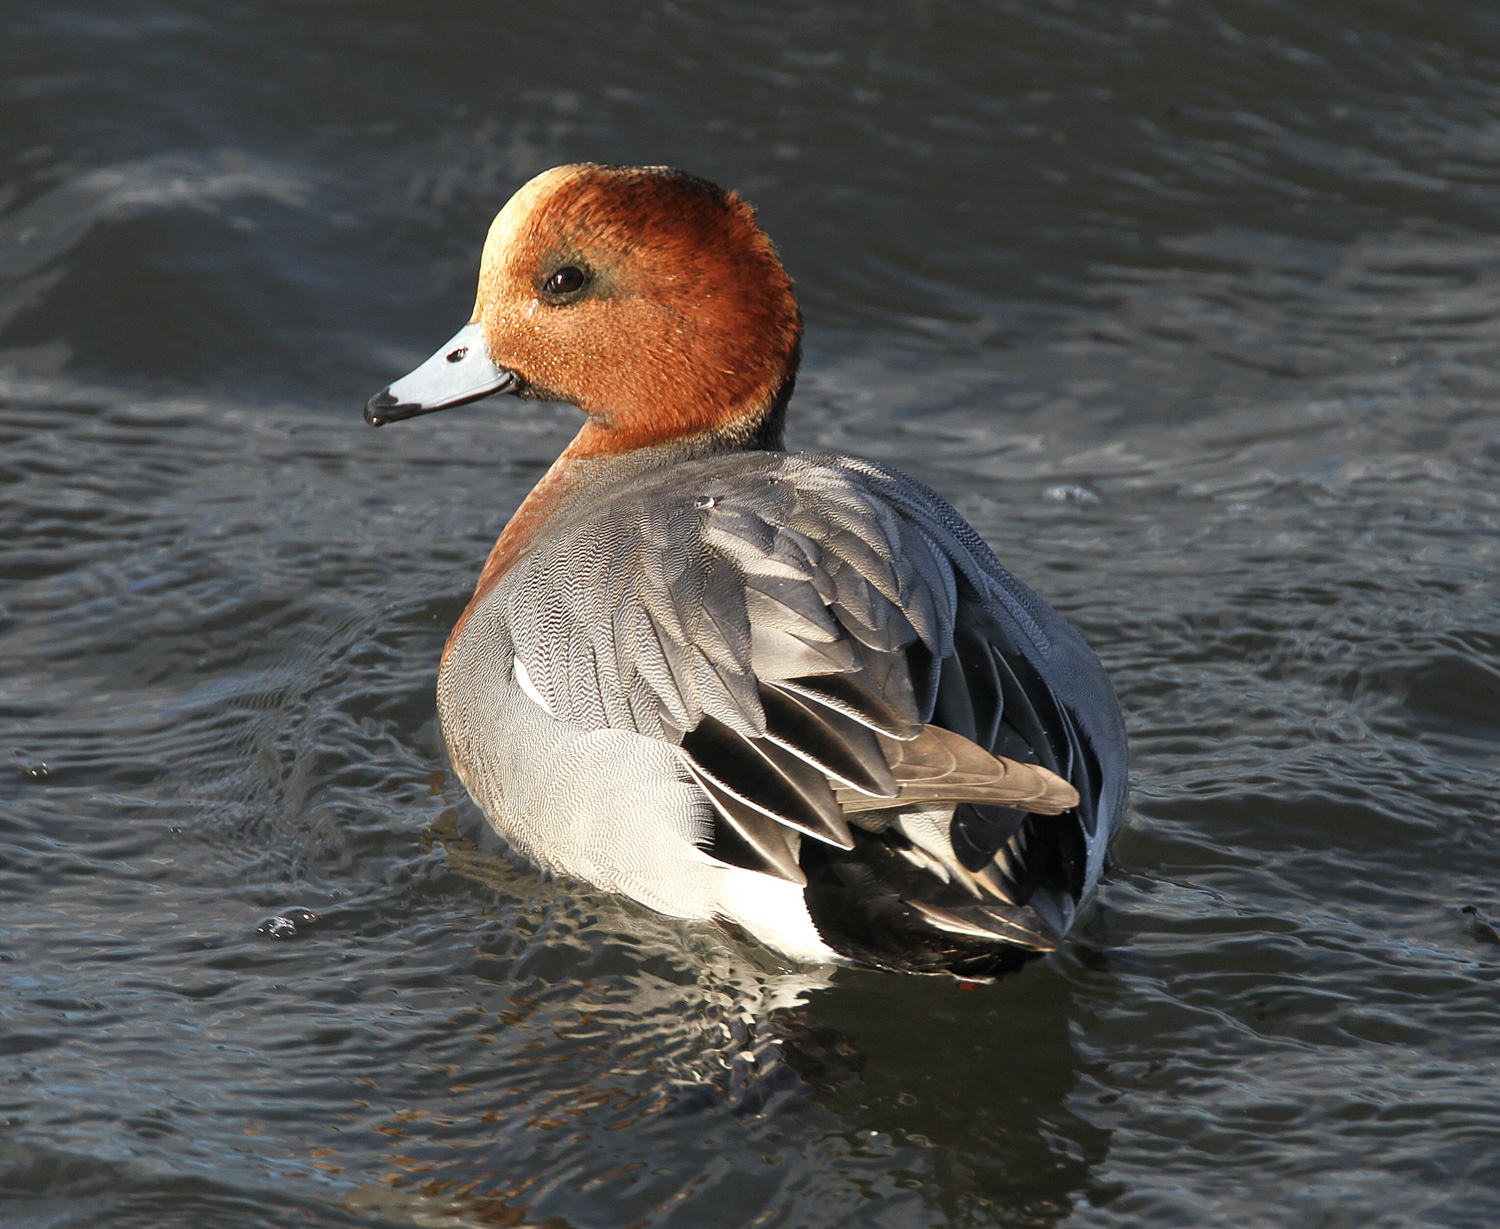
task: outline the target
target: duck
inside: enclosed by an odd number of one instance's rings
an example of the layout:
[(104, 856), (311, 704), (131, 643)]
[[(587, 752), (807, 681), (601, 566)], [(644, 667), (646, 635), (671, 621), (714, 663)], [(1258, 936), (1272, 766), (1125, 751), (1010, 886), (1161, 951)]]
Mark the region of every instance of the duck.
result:
[(740, 194), (671, 167), (559, 165), (532, 178), (498, 212), (483, 244), (473, 317), (442, 349), (367, 401), (364, 419), (376, 427), (499, 395), (572, 404), (586, 415), (580, 430), (505, 525), (441, 654), (436, 702), (452, 766), (491, 826), (534, 867), (623, 895), (674, 918), (716, 923), (789, 959), (989, 981), (1059, 947), (1100, 878), (1126, 803), (1127, 746), (1121, 710), (1104, 667), (1079, 634), (1006, 568), (951, 505), (922, 482), (889, 465), (840, 453), (787, 451), (783, 431), (801, 355), (802, 319), (790, 276)]

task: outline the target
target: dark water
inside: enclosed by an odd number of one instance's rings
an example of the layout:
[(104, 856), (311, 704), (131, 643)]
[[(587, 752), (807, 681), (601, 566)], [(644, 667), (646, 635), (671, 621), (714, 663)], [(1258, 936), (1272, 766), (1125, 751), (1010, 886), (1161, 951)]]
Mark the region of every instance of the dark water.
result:
[[(0, 21), (0, 1222), (17, 1226), (545, 1225), (550, 1226), (1494, 1226), (1500, 1201), (1500, 9), (1471, 1), (1291, 4), (1288, 0), (542, 4), (473, 0), (11, 0)], [(675, 163), (749, 194), (798, 281), (810, 329), (792, 439), (892, 459), (947, 492), (1012, 566), (1079, 623), (1115, 676), (1134, 738), (1135, 814), (1097, 908), (1064, 952), (990, 988), (853, 971), (798, 982), (768, 956), (498, 859), (444, 762), (432, 700), (437, 655), (493, 534), (578, 423), (574, 410), (499, 401), (372, 433), (358, 407), (467, 320), (479, 243), (492, 212), (532, 172), (574, 159)]]

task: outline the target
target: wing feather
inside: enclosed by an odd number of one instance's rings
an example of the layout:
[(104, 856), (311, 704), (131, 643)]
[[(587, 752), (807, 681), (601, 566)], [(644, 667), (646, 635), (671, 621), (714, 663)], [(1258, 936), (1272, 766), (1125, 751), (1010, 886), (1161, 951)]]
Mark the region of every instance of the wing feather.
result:
[[(1030, 663), (1049, 654), (1058, 622), (1001, 568), (970, 528), (943, 501), (905, 477), (850, 458), (749, 453), (642, 470), (591, 504), (581, 499), (524, 555), (499, 589), (516, 657), (558, 719), (582, 725), (622, 727), (680, 744), (685, 764), (757, 867), (796, 881), (798, 832), (832, 849), (852, 848), (846, 813), (876, 825), (879, 811), (920, 803), (960, 803), (952, 825), (972, 872), (1013, 884), (1036, 858), (1025, 851), (1027, 813), (1046, 816), (1077, 807), (1081, 834), (1094, 835), (1104, 774), (1083, 730)], [(964, 927), (1032, 933), (1034, 946), (1047, 940), (1039, 915), (986, 917), (964, 913)]]
[(717, 810), (757, 863), (752, 868), (802, 886), (807, 884), (806, 876), (799, 867), (793, 846), (797, 844), (795, 833), (779, 821), (745, 804), (723, 789), (702, 771), (693, 774)]
[(870, 729), (834, 710), (773, 686), (761, 686), (761, 700), (767, 718), (768, 739), (819, 768), (825, 774), (856, 793), (883, 798), (896, 797), (898, 787), (877, 734)]
[(709, 780), (738, 801), (764, 813), (774, 820), (826, 843), (848, 850), (854, 844), (841, 809), (825, 776), (803, 760), (762, 739), (745, 738), (714, 717), (704, 716), (695, 728), (684, 736), (681, 746), (694, 773)]

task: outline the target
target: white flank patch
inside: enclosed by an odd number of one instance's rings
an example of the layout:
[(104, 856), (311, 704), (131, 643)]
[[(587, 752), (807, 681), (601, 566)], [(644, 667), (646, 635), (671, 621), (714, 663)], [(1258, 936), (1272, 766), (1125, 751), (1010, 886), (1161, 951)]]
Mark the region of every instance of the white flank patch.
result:
[(841, 962), (843, 958), (823, 941), (809, 915), (801, 886), (749, 869), (726, 866), (717, 885), (719, 911), (765, 943), (795, 960), (816, 963)]

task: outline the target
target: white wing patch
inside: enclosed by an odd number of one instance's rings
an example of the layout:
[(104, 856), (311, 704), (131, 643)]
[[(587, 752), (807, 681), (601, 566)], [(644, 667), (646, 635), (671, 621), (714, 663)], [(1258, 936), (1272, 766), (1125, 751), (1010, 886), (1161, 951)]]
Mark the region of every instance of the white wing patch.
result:
[(517, 684), (525, 695), (549, 716), (555, 719), (556, 714), (532, 682), (524, 662), (518, 656), (513, 658), (513, 676)]

